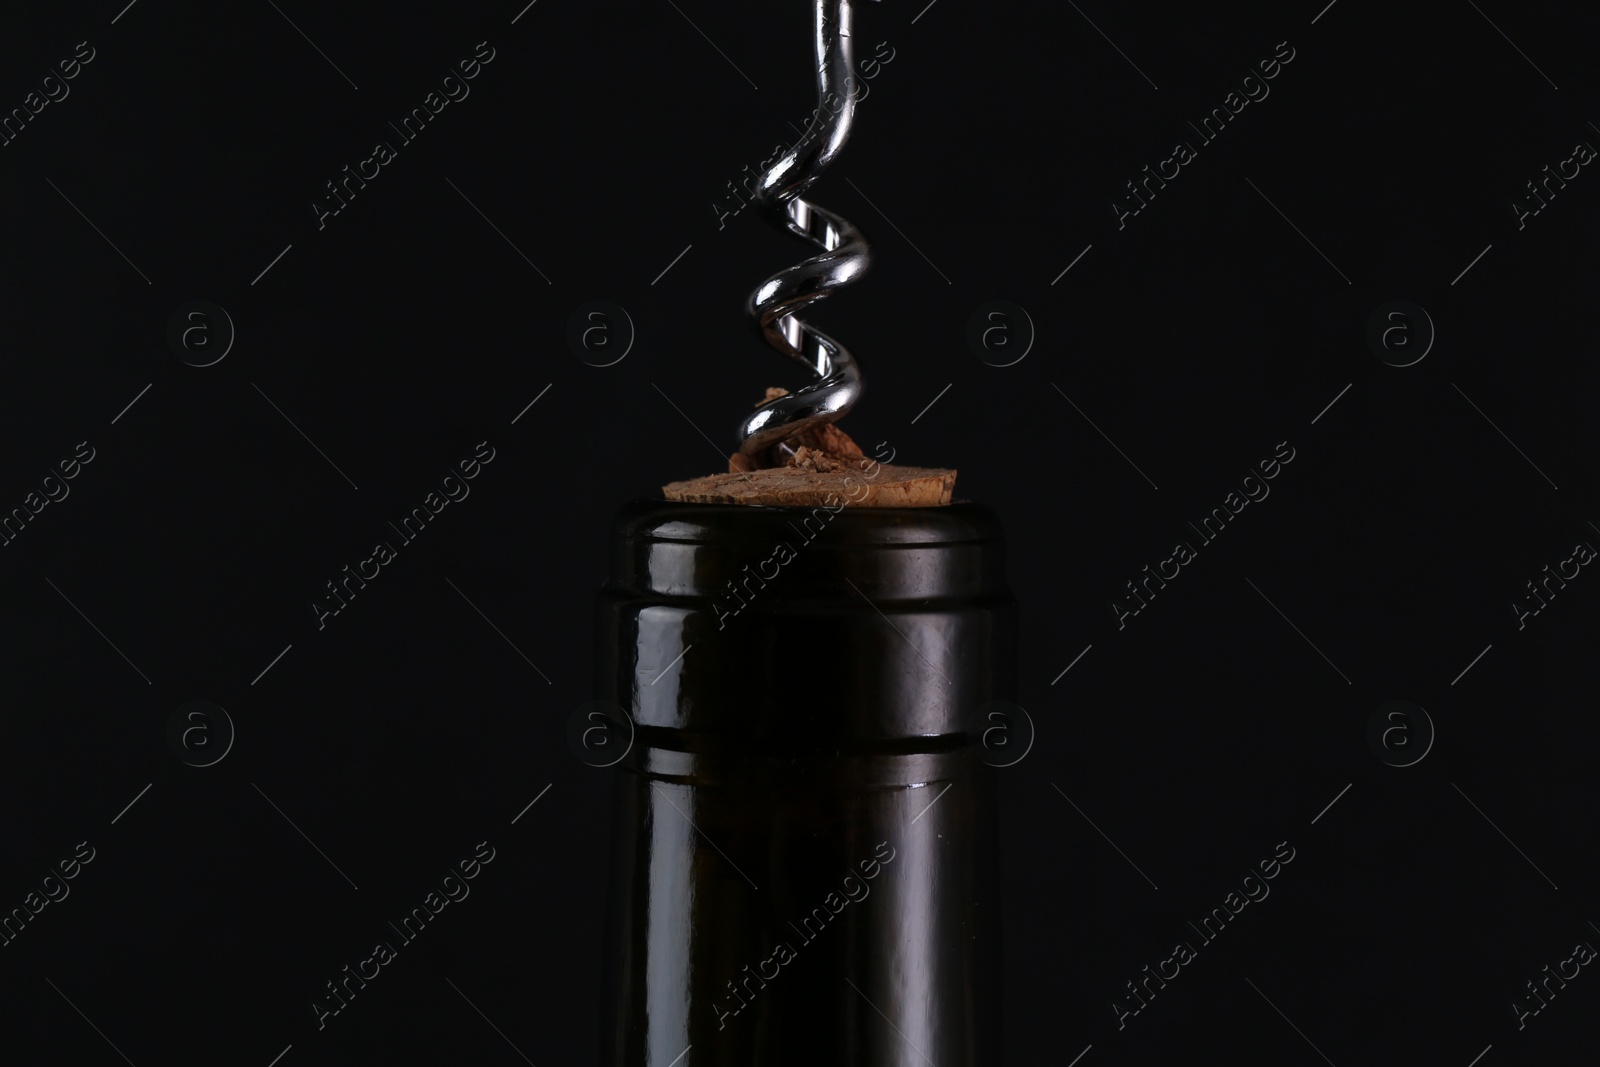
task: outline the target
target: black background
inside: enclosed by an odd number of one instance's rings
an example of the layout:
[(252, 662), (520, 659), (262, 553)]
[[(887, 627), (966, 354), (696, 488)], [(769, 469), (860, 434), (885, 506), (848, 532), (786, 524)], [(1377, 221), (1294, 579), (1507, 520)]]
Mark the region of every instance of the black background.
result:
[[(10, 110), (85, 39), (96, 56), (0, 155), (7, 232), (0, 246), (0, 509), (10, 512), (83, 440), (96, 458), (0, 552), (4, 615), (3, 911), (85, 840), (96, 857), (0, 954), (6, 1062), (261, 1064), (433, 1063), (595, 1062), (610, 774), (575, 760), (563, 731), (592, 688), (591, 618), (612, 511), (666, 481), (720, 470), (737, 421), (769, 384), (800, 385), (741, 316), (750, 289), (812, 251), (745, 210), (719, 224), (714, 202), (813, 109), (807, 3), (611, 2), (211, 5), (115, 1), (8, 10), (0, 43), (0, 108)], [(1582, 541), (1600, 544), (1593, 459), (1595, 239), (1600, 181), (1588, 166), (1519, 230), (1511, 200), (1596, 130), (1596, 13), (1579, 5), (1135, 5), (893, 0), (857, 8), (858, 57), (889, 43), (846, 150), (810, 196), (859, 223), (874, 244), (873, 271), (811, 315), (861, 359), (869, 391), (844, 428), (914, 464), (959, 466), (958, 496), (987, 503), (1007, 522), (1023, 623), (1021, 698), (1038, 729), (1028, 758), (1002, 773), (1007, 1063), (1472, 1063), (1570, 1064), (1592, 1056), (1600, 981), (1585, 970), (1520, 1031), (1510, 1000), (1584, 940), (1600, 945), (1592, 657), (1600, 601), (1586, 569), (1519, 630), (1511, 600)], [(320, 1032), (309, 1002), (480, 840), (497, 850), (471, 891)], [(1271, 889), (1120, 1032), (1110, 1002), (1285, 840), (1296, 850)], [(1296, 456), (1254, 503), (1121, 630), (1110, 602), (1283, 441)], [(310, 602), (486, 439), (496, 457), (422, 535), (321, 629)], [(1120, 230), (1110, 202), (1285, 40), (1295, 56), (1223, 133)], [(321, 230), (311, 203), (484, 40), (495, 59)], [(238, 736), (221, 763), (186, 767), (165, 740), (173, 710), (196, 698), (226, 707)], [(565, 341), (569, 316), (590, 298), (625, 307), (638, 338), (619, 364), (587, 366)], [(969, 316), (992, 298), (1024, 306), (1038, 335), (1021, 363), (989, 366), (966, 345)], [(238, 333), (226, 359), (197, 369), (167, 346), (168, 317), (195, 298), (224, 306)], [(1369, 717), (1393, 698), (1424, 706), (1438, 735), (1421, 763), (1392, 768), (1366, 742)], [(1425, 307), (1438, 337), (1420, 363), (1390, 367), (1366, 343), (1368, 317), (1392, 299)]]

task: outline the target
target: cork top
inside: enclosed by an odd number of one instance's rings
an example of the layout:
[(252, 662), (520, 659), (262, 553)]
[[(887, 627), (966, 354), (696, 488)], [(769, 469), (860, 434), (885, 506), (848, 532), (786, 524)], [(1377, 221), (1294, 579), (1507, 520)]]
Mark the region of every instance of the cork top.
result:
[[(668, 501), (696, 504), (901, 508), (946, 506), (951, 503), (956, 474), (955, 469), (896, 466), (866, 456), (857, 444), (834, 423), (826, 423), (801, 432), (756, 455), (732, 454), (727, 472), (673, 482), (662, 488)], [(788, 392), (781, 387), (768, 387), (764, 403)]]

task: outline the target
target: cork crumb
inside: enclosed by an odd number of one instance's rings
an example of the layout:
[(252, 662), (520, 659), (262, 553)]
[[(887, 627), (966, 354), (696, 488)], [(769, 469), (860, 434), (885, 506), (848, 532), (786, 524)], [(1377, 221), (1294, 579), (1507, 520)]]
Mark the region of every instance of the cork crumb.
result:
[[(830, 422), (805, 430), (756, 455), (731, 454), (727, 473), (670, 483), (662, 488), (666, 499), (678, 502), (778, 506), (821, 506), (920, 507), (949, 505), (956, 475), (955, 469), (893, 466), (868, 457), (849, 435)], [(763, 404), (790, 392), (781, 387), (767, 387)]]
[(802, 445), (788, 459), (786, 467), (826, 473), (854, 469), (841, 458), (822, 450)]

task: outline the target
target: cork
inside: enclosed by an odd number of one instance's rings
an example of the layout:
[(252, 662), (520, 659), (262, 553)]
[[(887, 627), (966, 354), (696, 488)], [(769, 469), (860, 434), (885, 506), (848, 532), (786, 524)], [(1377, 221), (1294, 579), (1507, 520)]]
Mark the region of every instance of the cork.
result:
[[(662, 488), (666, 500), (691, 503), (779, 506), (931, 507), (951, 504), (956, 469), (890, 465), (867, 457), (846, 433), (830, 422), (790, 437), (780, 447), (755, 456), (736, 453), (729, 458), (729, 472), (669, 483)], [(788, 392), (780, 387), (769, 387), (764, 400), (769, 401)]]
[(864, 470), (817, 470), (800, 467), (781, 467), (713, 475), (670, 483), (662, 488), (667, 500), (694, 503), (781, 506), (931, 507), (950, 504), (956, 475), (955, 469), (910, 467), (868, 462)]

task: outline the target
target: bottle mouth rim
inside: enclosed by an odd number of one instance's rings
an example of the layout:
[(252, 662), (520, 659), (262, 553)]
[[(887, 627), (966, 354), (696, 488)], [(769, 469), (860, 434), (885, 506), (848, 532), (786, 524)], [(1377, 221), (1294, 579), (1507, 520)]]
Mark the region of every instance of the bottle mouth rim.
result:
[(1009, 699), (1015, 647), (1015, 601), (1005, 579), (1006, 549), (1000, 521), (988, 508), (969, 503), (930, 508), (807, 508), (636, 501), (621, 508), (612, 531), (610, 575), (600, 594), (600, 628), (608, 657), (601, 671), (603, 698), (628, 709), (638, 726), (727, 734), (747, 746), (764, 738), (840, 745), (967, 732), (973, 709), (996, 698)]
[(987, 507), (967, 500), (940, 506), (895, 508), (838, 506), (783, 506), (710, 504), (641, 499), (629, 502), (617, 511), (612, 528), (615, 541), (719, 545), (776, 537), (794, 537), (798, 530), (813, 548), (835, 548), (955, 545), (1004, 542), (1003, 528), (997, 516)]
[(739, 615), (743, 601), (752, 600), (755, 612), (826, 611), (825, 604), (862, 606), (887, 602), (919, 601), (930, 606), (1010, 597), (1005, 580), (1006, 545), (1000, 520), (987, 508), (972, 502), (925, 508), (778, 507), (635, 500), (620, 510), (613, 525), (608, 592), (626, 597), (703, 598)]

